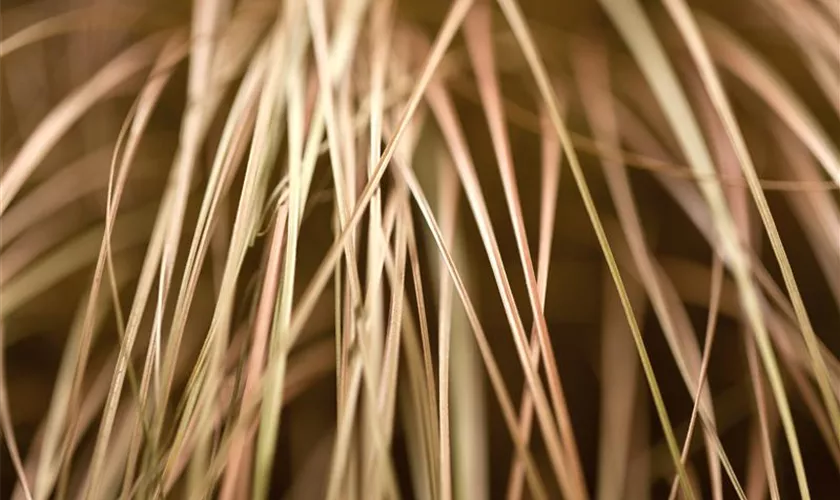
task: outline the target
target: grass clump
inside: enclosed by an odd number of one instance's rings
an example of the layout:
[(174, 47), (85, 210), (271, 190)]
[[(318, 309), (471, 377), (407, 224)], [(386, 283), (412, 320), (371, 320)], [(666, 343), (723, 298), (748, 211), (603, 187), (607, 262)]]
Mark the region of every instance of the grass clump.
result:
[(425, 2), (385, 0), (198, 0), (191, 2), (5, 2), (2, 8), (2, 171), (0, 181), (0, 424), (4, 442), (0, 489), (2, 498), (426, 498), (442, 500), (484, 498), (824, 498), (840, 486), (840, 312), (840, 57), (840, 10), (829, 1), (762, 2), (597, 0), (554, 5), (524, 0)]

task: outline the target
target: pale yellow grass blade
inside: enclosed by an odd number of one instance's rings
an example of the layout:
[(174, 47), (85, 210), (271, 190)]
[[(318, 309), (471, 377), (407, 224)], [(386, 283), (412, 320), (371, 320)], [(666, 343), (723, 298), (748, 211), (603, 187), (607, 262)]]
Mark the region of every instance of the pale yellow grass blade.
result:
[[(222, 33), (220, 41), (192, 38), (191, 49), (199, 52), (199, 58), (191, 58), (187, 86), (187, 105), (179, 132), (179, 145), (170, 175), (170, 179), (161, 213), (160, 227), (163, 234), (162, 248), (159, 255), (149, 255), (149, 273), (159, 266), (159, 279), (158, 304), (155, 310), (155, 323), (161, 324), (178, 253), (189, 194), (185, 188), (194, 176), (200, 148), (226, 88), (247, 62), (252, 65), (261, 58), (248, 59), (260, 33), (260, 23), (249, 17), (255, 15), (244, 10), (230, 20), (225, 30), (220, 30), (221, 17), (215, 9), (225, 10), (222, 5), (210, 5), (204, 12), (194, 12), (193, 29), (203, 33)], [(220, 351), (228, 337), (211, 328), (212, 335), (208, 335), (196, 366), (198, 372), (207, 367), (202, 362), (208, 346), (214, 347), (212, 360), (218, 363)], [(192, 384), (189, 388), (185, 413), (188, 417), (180, 422), (188, 421), (195, 409), (189, 397), (197, 394), (206, 385), (201, 384), (197, 392)], [(156, 445), (161, 433), (165, 411), (159, 410), (153, 429), (152, 441)], [(198, 409), (203, 424), (199, 426), (204, 431), (209, 411), (205, 406)], [(228, 313), (223, 306), (214, 310), (213, 320)], [(246, 181), (246, 187), (255, 184), (250, 167)], [(212, 370), (209, 386), (212, 392), (215, 381), (216, 370)], [(236, 262), (236, 249), (229, 256), (229, 262)], [(219, 302), (225, 306), (226, 297), (220, 297)], [(228, 282), (230, 265), (225, 267)], [(159, 405), (165, 410), (166, 399)], [(215, 47), (215, 54), (209, 51), (208, 47)], [(243, 245), (240, 240), (230, 245)], [(177, 342), (172, 342), (174, 352)], [(178, 434), (176, 441), (183, 437)]]
[[(382, 241), (380, 233), (382, 226), (382, 206), (381, 193), (376, 192), (371, 200), (368, 224), (367, 247), (366, 286), (365, 307), (369, 319), (368, 334), (372, 355), (375, 360), (383, 359), (384, 327), (384, 291), (381, 286), (384, 259), (381, 248), (387, 246), (388, 236)], [(372, 42), (370, 86), (370, 126), (369, 151), (366, 172), (368, 176), (372, 173), (381, 153), (383, 106), (383, 98), (392, 27), (389, 19), (391, 6), (389, 2), (379, 2), (373, 9), (370, 26), (378, 35)], [(349, 135), (352, 125), (348, 106), (343, 106), (348, 111), (345, 123), (345, 136)], [(352, 151), (348, 151), (348, 169), (355, 171)], [(354, 141), (346, 136), (345, 142), (350, 146)], [(385, 385), (385, 380), (380, 380), (380, 391)], [(342, 89), (348, 89), (349, 85), (343, 85)], [(402, 299), (402, 292), (397, 298)], [(342, 100), (350, 100), (348, 96)], [(355, 188), (351, 192), (355, 196)], [(347, 90), (343, 95), (350, 94)], [(391, 425), (384, 428), (390, 429)]]
[[(176, 308), (163, 360), (162, 392), (156, 397), (158, 408), (165, 408), (173, 382), (175, 366), (180, 350), (184, 329), (198, 282), (199, 276), (211, 239), (209, 231), (219, 217), (219, 200), (226, 194), (236, 170), (248, 148), (248, 140), (253, 130), (259, 91), (263, 82), (266, 55), (264, 50), (260, 50), (255, 55), (238, 91), (225, 124), (211, 170), (193, 238), (187, 257), (184, 274), (176, 303)], [(226, 287), (230, 279), (223, 270), (219, 276)], [(219, 289), (219, 300), (225, 300), (221, 293), (230, 293), (224, 289)], [(154, 440), (159, 438), (159, 431), (155, 430)], [(259, 211), (259, 206), (253, 209)], [(232, 251), (239, 251), (237, 247)]]
[[(253, 131), (259, 92), (263, 83), (266, 65), (266, 53), (261, 49), (254, 57), (238, 90), (224, 126), (207, 182), (193, 237), (184, 266), (184, 274), (175, 304), (175, 308), (162, 363), (162, 388), (156, 399), (161, 412), (166, 408), (170, 391), (172, 387), (176, 362), (179, 354), (185, 327), (203, 265), (211, 239), (210, 230), (219, 218), (219, 202), (226, 194), (249, 145), (248, 141)], [(225, 276), (223, 270), (219, 277)]]
[[(440, 265), (438, 283), (438, 364), (439, 401), (440, 461), (441, 500), (452, 500), (453, 489), (452, 482), (452, 459), (450, 406), (452, 399), (450, 394), (451, 346), (453, 305), (452, 286), (446, 275), (446, 270)], [(459, 183), (448, 158), (441, 158), (437, 184), (438, 216), (443, 237), (449, 245), (453, 244), (455, 225), (459, 213), (458, 206)]]

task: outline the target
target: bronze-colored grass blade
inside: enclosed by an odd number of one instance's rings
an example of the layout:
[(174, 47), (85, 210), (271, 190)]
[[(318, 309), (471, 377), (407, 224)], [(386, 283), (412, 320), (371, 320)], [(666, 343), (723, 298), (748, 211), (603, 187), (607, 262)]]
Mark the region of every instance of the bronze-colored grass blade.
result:
[(402, 175), (420, 209), (433, 236), (439, 251), (444, 260), (448, 272), (460, 297), (472, 329), (477, 341), (492, 383), (502, 406), (508, 428), (514, 439), (520, 454), (524, 455), (524, 460), (529, 473), (529, 479), (535, 496), (541, 498), (545, 497), (544, 487), (535, 474), (533, 461), (528, 454), (523, 437), (519, 433), (515, 422), (512, 404), (505, 390), (495, 361), (489, 349), (486, 336), (478, 321), (476, 313), (471, 301), (444, 241), (440, 229), (434, 219), (431, 208), (422, 193), (419, 183), (408, 168), (398, 164), (401, 168)]
[(571, 486), (568, 494), (577, 498), (587, 498), (587, 494), (575, 438), (571, 426), (569, 414), (557, 368), (555, 357), (548, 335), (548, 330), (542, 303), (545, 299), (539, 297), (537, 279), (527, 238), (509, 141), (504, 129), (506, 125), (495, 68), (490, 35), (491, 25), (487, 5), (480, 4), (475, 7), (465, 26), (468, 49), (477, 79), (482, 102), (487, 118), (504, 188), (504, 192), (522, 266), (526, 279), (526, 286), (549, 385), (549, 391), (553, 408), (564, 443), (566, 459), (570, 465)]
[[(561, 173), (561, 156), (559, 140), (551, 129), (548, 118), (543, 115), (541, 122), (542, 127), (541, 142), (541, 174), (542, 186), (540, 212), (540, 234), (538, 258), (538, 278), (542, 302), (546, 301), (546, 290), (548, 281), (549, 267), (558, 191)], [(517, 498), (521, 496), (524, 480), (524, 467), (517, 457), (512, 466), (508, 483), (507, 498)], [(530, 393), (524, 389), (520, 407), (520, 431), (526, 436), (530, 435), (533, 419), (533, 401)], [(538, 333), (533, 327), (530, 342), (531, 356), (536, 370), (540, 357)]]
[(641, 335), (625, 290), (609, 244), (606, 237), (576, 155), (570, 143), (567, 131), (559, 117), (557, 99), (549, 85), (546, 71), (519, 10), (514, 1), (503, 1), (502, 6), (524, 52), (540, 89), (541, 96), (547, 105), (552, 123), (569, 158), (570, 166), (577, 185), (587, 209), (587, 214), (598, 237), (599, 244), (606, 259), (617, 288), (629, 324), (634, 337), (657, 408), (658, 415), (667, 438), (672, 456), (681, 478), (681, 484), (685, 493), (690, 498), (694, 497), (683, 467), (679, 462), (673, 430), (665, 408), (642, 340)]
[(441, 127), (469, 201), (491, 265), (496, 283), (505, 308), (505, 313), (513, 335), (520, 363), (533, 393), (538, 420), (542, 431), (545, 435), (554, 471), (562, 488), (568, 493), (574, 490), (564, 466), (564, 452), (544, 388), (530, 362), (527, 346), (527, 339), (521, 317), (514, 302), (510, 283), (506, 273), (497, 242), (480, 188), (473, 164), (447, 92), (437, 83), (433, 82), (428, 95), (431, 107)]
[(775, 500), (779, 498), (778, 482), (773, 464), (773, 442), (770, 437), (771, 436), (769, 419), (776, 423), (778, 417), (769, 417), (768, 412), (764, 410), (767, 406), (763, 379), (760, 375), (754, 343), (747, 339), (748, 344), (748, 360), (751, 376), (753, 377), (756, 402), (758, 407), (759, 427), (760, 459), (763, 466), (762, 468), (766, 481), (760, 481), (759, 486), (750, 487), (753, 483), (748, 482), (746, 493), (756, 496), (755, 490), (759, 488), (769, 490), (770, 498)]

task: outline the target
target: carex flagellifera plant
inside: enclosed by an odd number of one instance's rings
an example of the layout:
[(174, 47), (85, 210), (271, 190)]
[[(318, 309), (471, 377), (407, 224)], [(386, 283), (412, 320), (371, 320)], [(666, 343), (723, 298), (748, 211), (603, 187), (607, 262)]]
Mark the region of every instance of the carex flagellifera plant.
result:
[(0, 44), (0, 348), (0, 497), (20, 499), (206, 498), (461, 499), (833, 498), (840, 484), (840, 5), (834, 0), (575, 0), (140, 0), (4, 0)]

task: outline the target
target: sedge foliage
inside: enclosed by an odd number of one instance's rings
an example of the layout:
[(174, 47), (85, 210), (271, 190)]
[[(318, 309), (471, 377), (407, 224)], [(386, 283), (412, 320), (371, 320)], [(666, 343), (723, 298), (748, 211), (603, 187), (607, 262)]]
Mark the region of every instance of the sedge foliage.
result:
[(0, 424), (4, 443), (0, 494), (5, 498), (425, 498), (442, 500), (494, 498), (824, 498), (840, 484), (840, 198), (840, 9), (830, 1), (596, 0), (549, 6), (535, 0), (329, 0), (195, 0), (191, 2), (4, 2), (2, 22), (2, 172), (0, 184)]

